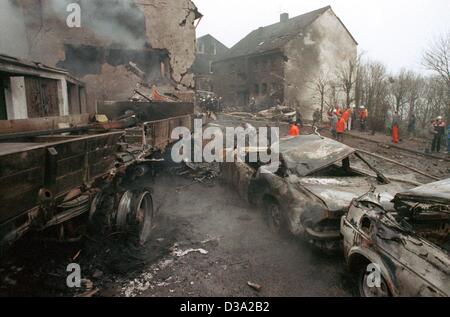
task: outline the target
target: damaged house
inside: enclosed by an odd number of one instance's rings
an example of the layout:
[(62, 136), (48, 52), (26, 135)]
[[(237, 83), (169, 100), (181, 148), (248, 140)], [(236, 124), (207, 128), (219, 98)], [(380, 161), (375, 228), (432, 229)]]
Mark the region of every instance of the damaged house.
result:
[[(88, 112), (93, 112), (97, 101), (114, 100), (128, 100), (138, 85), (150, 87), (155, 86), (164, 93), (191, 95), (195, 80), (189, 70), (195, 59), (195, 30), (196, 24), (201, 15), (191, 0), (174, 0), (170, 1), (150, 0), (137, 1), (131, 0), (112, 0), (107, 2), (96, 0), (82, 0), (75, 2), (80, 5), (81, 27), (70, 27), (67, 20), (71, 12), (67, 6), (75, 1), (64, 0), (8, 0), (1, 3), (3, 14), (14, 17), (16, 27), (10, 28), (6, 19), (0, 22), (0, 40), (5, 41), (14, 38), (24, 38), (24, 43), (17, 45), (17, 54), (11, 47), (6, 54), (38, 61), (50, 67), (66, 69), (72, 74), (86, 83), (87, 107)], [(15, 35), (18, 31), (26, 36)]]
[(214, 92), (213, 79), (213, 63), (223, 58), (228, 52), (229, 48), (222, 43), (211, 35), (208, 34), (197, 39), (197, 49), (196, 58), (192, 68), (195, 78), (196, 89), (200, 91)]
[(229, 52), (224, 59), (214, 63), (214, 88), (216, 93), (224, 98), (225, 103), (231, 105), (247, 106), (253, 96), (260, 109), (274, 106), (277, 101), (300, 109), (306, 119), (311, 118), (316, 106), (314, 84), (322, 76), (326, 76), (332, 82), (337, 67), (349, 61), (357, 56), (357, 42), (342, 22), (333, 11), (329, 6), (290, 19), (287, 13), (281, 14), (279, 23), (256, 29), (231, 48)]
[(13, 132), (18, 120), (30, 119), (25, 125), (20, 127), (20, 130), (27, 130), (33, 126), (33, 120), (37, 121), (39, 118), (54, 117), (61, 117), (56, 121), (48, 121), (46, 128), (50, 130), (52, 123), (69, 123), (73, 124), (80, 123), (81, 115), (86, 113), (86, 93), (85, 84), (72, 76), (66, 71), (61, 69), (53, 68), (34, 62), (27, 61), (3, 55), (0, 55), (0, 133)]

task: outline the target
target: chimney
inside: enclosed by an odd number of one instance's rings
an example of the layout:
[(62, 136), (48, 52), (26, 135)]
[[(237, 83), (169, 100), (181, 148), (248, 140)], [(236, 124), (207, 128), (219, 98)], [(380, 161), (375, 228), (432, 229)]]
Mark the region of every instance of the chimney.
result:
[(289, 13), (282, 13), (280, 16), (280, 22), (287, 22), (289, 19)]

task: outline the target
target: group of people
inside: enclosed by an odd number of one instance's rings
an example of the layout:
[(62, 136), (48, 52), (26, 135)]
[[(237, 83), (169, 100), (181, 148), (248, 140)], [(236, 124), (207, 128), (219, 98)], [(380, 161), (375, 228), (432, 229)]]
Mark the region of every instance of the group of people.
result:
[[(342, 107), (336, 106), (328, 112), (328, 117), (330, 124), (330, 130), (333, 137), (338, 141), (343, 142), (345, 131), (350, 130), (355, 123), (359, 121), (360, 131), (365, 131), (367, 126), (367, 122), (369, 115), (367, 107), (361, 107), (355, 111), (353, 107)], [(447, 129), (447, 140), (448, 152), (450, 155), (450, 125), (446, 128), (446, 123), (441, 116), (432, 120), (428, 130), (431, 143), (431, 153), (440, 152), (443, 144), (445, 143), (444, 139)], [(387, 133), (392, 138), (392, 142), (396, 144), (400, 142), (400, 132), (401, 116), (397, 111), (393, 112), (389, 109), (386, 114), (385, 124)], [(289, 131), (289, 136), (296, 136), (300, 135), (300, 128), (303, 124), (301, 118), (301, 114), (297, 111), (296, 120), (292, 120)], [(416, 125), (417, 121), (416, 116), (412, 114), (408, 122), (408, 133), (413, 138), (416, 134)], [(322, 113), (320, 109), (316, 109), (313, 115), (313, 129), (319, 126), (322, 121)]]
[(341, 108), (337, 105), (333, 110), (328, 113), (330, 124), (330, 128), (332, 136), (338, 141), (343, 142), (344, 134), (347, 129), (351, 128), (351, 123), (353, 116), (353, 111), (351, 107), (347, 107), (346, 109)]

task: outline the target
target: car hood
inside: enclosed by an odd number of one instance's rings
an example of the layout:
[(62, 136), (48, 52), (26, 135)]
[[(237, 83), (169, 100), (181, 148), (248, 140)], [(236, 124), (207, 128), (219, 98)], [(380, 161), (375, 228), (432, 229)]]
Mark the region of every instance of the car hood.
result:
[[(375, 180), (368, 177), (346, 177), (320, 178), (318, 177), (302, 178), (293, 177), (292, 181), (306, 189), (319, 198), (327, 207), (331, 211), (340, 211), (348, 208), (352, 200), (361, 196), (370, 191), (373, 185), (376, 184)], [(395, 193), (407, 189), (407, 185), (403, 183), (394, 181), (389, 184), (383, 185), (375, 185), (375, 193), (380, 196), (381, 203), (388, 210), (392, 210), (394, 205), (390, 202), (393, 200)]]
[(450, 204), (450, 178), (445, 180), (428, 184), (403, 192), (397, 194), (395, 199), (399, 201), (408, 201), (428, 203), (433, 203)]
[(320, 137), (316, 135), (302, 135), (297, 137), (286, 137), (281, 139), (279, 143), (279, 151), (288, 169), (292, 171), (297, 175), (304, 177), (310, 175), (319, 170), (327, 167), (335, 163), (340, 161), (354, 153), (357, 150), (331, 139)]

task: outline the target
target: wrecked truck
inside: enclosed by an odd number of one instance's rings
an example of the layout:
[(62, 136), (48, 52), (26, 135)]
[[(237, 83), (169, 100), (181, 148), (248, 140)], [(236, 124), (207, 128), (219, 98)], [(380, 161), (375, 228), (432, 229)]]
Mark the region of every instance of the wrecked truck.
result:
[[(29, 231), (42, 231), (51, 232), (53, 239), (60, 241), (77, 241), (82, 237), (88, 224), (106, 224), (119, 229), (137, 229), (141, 243), (146, 240), (153, 225), (153, 204), (150, 191), (146, 189), (126, 189), (121, 186), (122, 181), (130, 171), (139, 166), (141, 152), (128, 147), (123, 141), (125, 135), (124, 131), (96, 132), (88, 128), (73, 128), (64, 130), (55, 130), (48, 134), (44, 131), (21, 133), (8, 140), (3, 134), (0, 147), (0, 251), (4, 251)], [(112, 208), (102, 208), (111, 203)]]
[[(146, 243), (154, 226), (153, 199), (149, 188), (135, 187), (133, 180), (150, 172), (154, 164), (160, 160), (160, 155), (171, 142), (171, 132), (174, 127), (183, 126), (188, 128), (192, 126), (193, 103), (163, 103), (109, 102), (98, 106), (99, 110), (113, 120), (102, 124), (89, 122), (88, 114), (82, 116), (84, 121), (74, 127), (50, 129), (38, 129), (0, 134), (0, 255), (16, 241), (30, 231), (45, 232), (54, 240), (65, 242), (79, 241), (90, 227), (96, 232), (115, 231), (132, 233), (140, 244)], [(2, 121), (2, 126), (30, 126), (32, 122), (28, 120)], [(64, 120), (62, 116), (37, 121), (40, 127), (42, 122)], [(124, 113), (137, 113), (132, 115), (127, 115), (122, 119)]]
[[(344, 238), (344, 254), (349, 267), (357, 278), (359, 292), (361, 296), (368, 297), (406, 296), (413, 297), (423, 296), (430, 297), (450, 296), (450, 243), (449, 239), (450, 227), (450, 179), (422, 186), (406, 191), (398, 193), (393, 200), (375, 193), (371, 191), (352, 202), (347, 215), (342, 218), (341, 231)], [(370, 264), (375, 265), (379, 275), (379, 285), (374, 285), (367, 282), (373, 272), (367, 268)]]
[[(377, 193), (384, 193), (393, 197), (393, 193), (417, 186), (418, 183), (398, 178), (389, 178), (373, 167), (354, 149), (346, 145), (318, 135), (301, 135), (303, 136), (282, 138), (279, 143), (279, 169), (274, 173), (266, 170), (266, 165), (259, 163), (250, 163), (237, 160), (233, 163), (222, 163), (222, 174), (225, 180), (238, 190), (241, 197), (253, 205), (261, 207), (270, 227), (276, 231), (285, 231), (297, 236), (302, 236), (320, 248), (329, 249), (337, 249), (341, 246), (340, 224), (341, 218), (347, 211), (352, 200), (360, 196), (375, 186)], [(257, 151), (261, 150), (248, 148), (247, 151)]]

